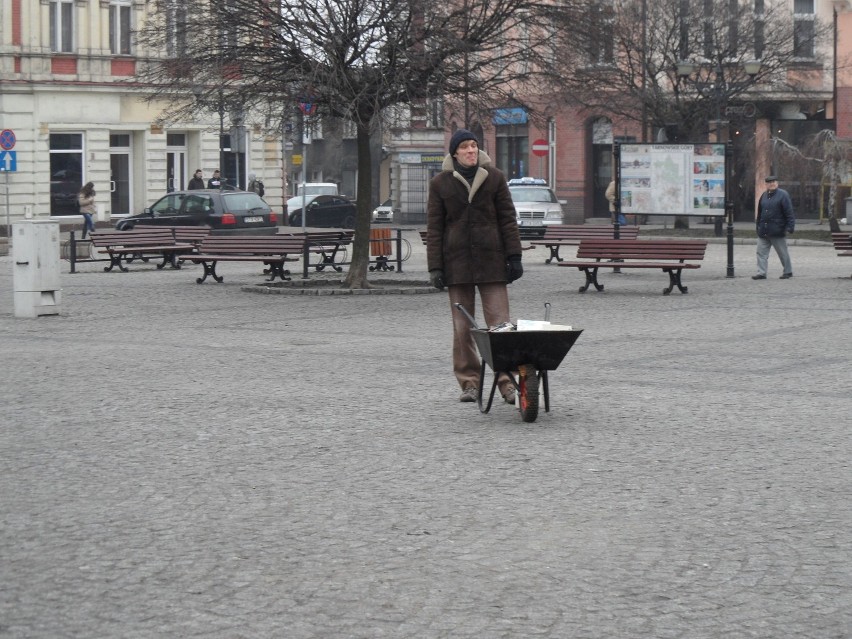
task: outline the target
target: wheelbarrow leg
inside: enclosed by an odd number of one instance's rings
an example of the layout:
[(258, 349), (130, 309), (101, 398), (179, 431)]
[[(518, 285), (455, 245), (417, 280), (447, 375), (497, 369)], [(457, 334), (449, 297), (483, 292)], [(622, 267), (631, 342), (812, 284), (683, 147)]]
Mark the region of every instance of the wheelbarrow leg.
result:
[(545, 412), (550, 412), (549, 391), (549, 386), (547, 372), (545, 369), (540, 372), (543, 391), (545, 410)]
[(480, 378), (480, 382), (477, 395), (477, 402), (480, 412), (485, 413), (489, 412), (492, 404), (497, 384), (498, 375), (497, 372), (494, 373), (492, 386), (490, 392), (487, 403), (483, 409), (483, 388), (486, 380), (485, 376), (486, 372), (486, 363), (484, 359), (481, 360)]

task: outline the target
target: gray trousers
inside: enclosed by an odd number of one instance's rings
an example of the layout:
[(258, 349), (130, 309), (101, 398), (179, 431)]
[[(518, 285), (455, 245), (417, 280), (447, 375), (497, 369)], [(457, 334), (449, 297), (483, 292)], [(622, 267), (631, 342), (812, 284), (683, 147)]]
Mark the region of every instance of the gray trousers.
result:
[(767, 271), (768, 259), (770, 251), (770, 247), (774, 248), (782, 264), (784, 274), (792, 274), (792, 266), (785, 237), (778, 237), (766, 238), (758, 237), (756, 254), (757, 256), (757, 269), (759, 275), (766, 275)]

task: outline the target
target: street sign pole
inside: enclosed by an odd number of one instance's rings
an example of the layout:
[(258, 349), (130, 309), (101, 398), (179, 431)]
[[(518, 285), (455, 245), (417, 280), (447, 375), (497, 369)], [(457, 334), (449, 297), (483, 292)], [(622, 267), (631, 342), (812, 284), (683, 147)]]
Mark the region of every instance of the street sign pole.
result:
[(9, 178), (9, 172), (4, 170), (5, 180), (5, 197), (6, 219), (6, 233), (8, 246), (11, 247), (12, 241), (10, 214)]

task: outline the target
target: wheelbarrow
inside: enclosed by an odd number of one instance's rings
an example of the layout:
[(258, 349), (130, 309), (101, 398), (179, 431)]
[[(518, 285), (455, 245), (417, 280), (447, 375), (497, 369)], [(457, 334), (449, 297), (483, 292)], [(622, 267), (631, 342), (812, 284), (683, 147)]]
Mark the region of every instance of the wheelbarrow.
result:
[[(548, 372), (558, 367), (583, 330), (516, 330), (496, 331), (479, 328), (474, 319), (461, 304), (455, 304), (456, 308), (466, 316), (473, 326), (471, 331), (481, 358), (480, 382), (477, 395), (477, 402), (480, 412), (485, 413), (490, 411), (500, 375), (505, 374), (510, 378), (516, 389), (516, 404), (524, 422), (534, 422), (539, 417), (540, 393), (543, 398), (545, 413), (550, 411)], [(486, 404), (483, 400), (483, 387), (485, 383), (486, 365), (493, 371), (493, 380)], [(545, 321), (549, 321), (550, 304), (546, 303)]]

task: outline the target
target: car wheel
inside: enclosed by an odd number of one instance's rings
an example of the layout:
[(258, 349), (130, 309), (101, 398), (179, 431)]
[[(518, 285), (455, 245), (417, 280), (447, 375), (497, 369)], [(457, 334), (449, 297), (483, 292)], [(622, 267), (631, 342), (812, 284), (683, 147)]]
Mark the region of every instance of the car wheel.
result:
[(131, 223), (127, 222), (121, 222), (116, 226), (117, 230), (122, 231), (132, 230), (135, 226)]
[(344, 220), (343, 224), (343, 228), (352, 229), (356, 228), (355, 227), (355, 218), (352, 216), (347, 216)]
[(301, 226), (301, 215), (297, 213), (293, 213), (289, 218), (289, 222), (290, 226)]

